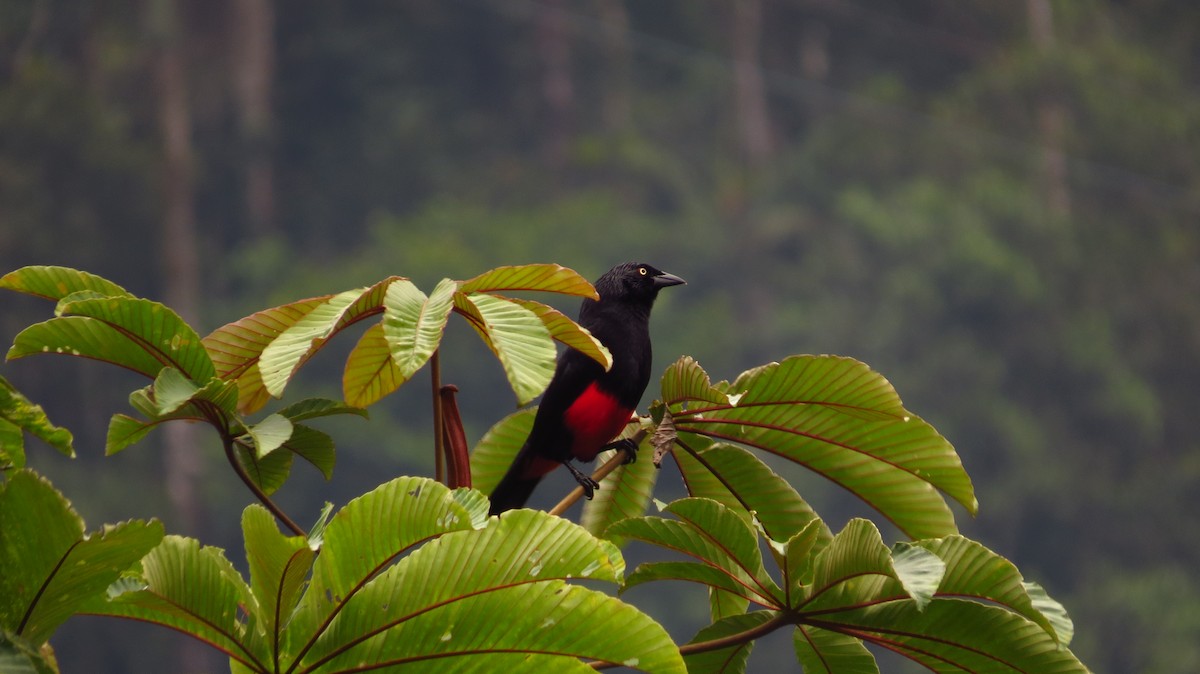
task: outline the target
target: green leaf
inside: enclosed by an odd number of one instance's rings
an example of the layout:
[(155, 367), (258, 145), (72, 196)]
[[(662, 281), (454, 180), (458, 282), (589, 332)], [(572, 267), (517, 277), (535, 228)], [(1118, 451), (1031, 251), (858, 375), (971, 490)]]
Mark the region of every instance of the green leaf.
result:
[(783, 572), (784, 586), (788, 593), (789, 605), (792, 605), (792, 597), (799, 597), (803, 591), (802, 586), (811, 584), (814, 558), (833, 538), (824, 522), (816, 520), (794, 535), (786, 543), (781, 567)]
[[(724, 648), (685, 655), (688, 674), (740, 674), (746, 671), (746, 663), (754, 644), (753, 639)], [(695, 644), (742, 633), (760, 627), (779, 615), (774, 611), (762, 610), (732, 616), (722, 619), (699, 631), (689, 644)], [(808, 674), (807, 667), (804, 674)]]
[[(602, 536), (611, 524), (624, 519), (644, 515), (652, 497), (653, 488), (660, 472), (649, 458), (648, 440), (643, 440), (638, 451), (639, 456), (635, 462), (620, 465), (602, 480), (594, 499), (585, 503), (581, 517), (581, 525), (595, 536)], [(612, 449), (597, 456), (597, 465), (604, 465), (617, 451)], [(639, 431), (639, 426), (629, 425), (620, 437), (631, 437)]]
[(472, 452), (470, 466), (473, 487), (488, 495), (500, 481), (529, 435), (536, 414), (537, 406), (519, 410), (505, 417), (492, 426), (483, 436)]
[(132, 296), (125, 289), (99, 276), (69, 268), (53, 266), (27, 266), (9, 273), (0, 278), (0, 288), (12, 290), (57, 301), (71, 294), (82, 291), (91, 291), (103, 296)]
[(89, 358), (124, 367), (153, 379), (165, 364), (154, 355), (131, 341), (115, 328), (101, 321), (81, 316), (56, 318), (29, 326), (18, 334), (7, 354), (7, 359), (11, 360), (37, 354), (56, 354)]
[(367, 410), (338, 401), (321, 398), (310, 398), (299, 401), (279, 410), (278, 414), (287, 418), (294, 423), (311, 419), (336, 415), (355, 415), (365, 419), (369, 416)]
[(115, 296), (62, 302), (58, 308), (64, 316), (80, 316), (98, 320), (115, 329), (135, 347), (147, 352), (164, 366), (174, 367), (196, 382), (206, 382), (216, 376), (215, 368), (197, 333), (174, 311), (162, 304), (141, 298)]
[(253, 450), (239, 444), (234, 447), (235, 458), (245, 471), (253, 483), (269, 495), (278, 490), (286, 481), (289, 476), (294, 459), (293, 453), (284, 451), (275, 451), (268, 454), (264, 457), (258, 457)]
[[(741, 514), (748, 521), (753, 517), (757, 519), (769, 537), (777, 541), (784, 541), (820, 518), (787, 481), (778, 475), (757, 457), (745, 449), (722, 443), (711, 444), (701, 440), (699, 449), (688, 445), (689, 451), (676, 450), (673, 455), (679, 467), (690, 495), (713, 499)], [(822, 524), (822, 538), (827, 542), (832, 536), (832, 532)]]
[(26, 461), (24, 450), (24, 441), (22, 429), (0, 417), (0, 471), (9, 471), (24, 468)]
[(0, 577), (0, 625), (36, 645), (45, 642), (57, 627), (104, 591), (124, 571), (140, 559), (163, 538), (162, 525), (157, 522), (132, 521), (110, 526), (90, 535), (84, 535), (82, 521), (69, 504), (48, 482), (30, 471), (19, 471), (0, 487), (0, 565), (5, 571)]
[(257, 365), (262, 352), (280, 333), (289, 328), (330, 299), (332, 294), (302, 300), (260, 311), (219, 328), (201, 340), (213, 360), (218, 376), (238, 381), (240, 411), (245, 415), (261, 409), (270, 396), (264, 385)]
[[(538, 512), (516, 509), (481, 529), (450, 533), (432, 541), (367, 583), (346, 605), (346, 610), (307, 656), (304, 663), (336, 670), (364, 663), (424, 665), (446, 671), (479, 671), (479, 667), (495, 667), (497, 657), (515, 672), (560, 671), (558, 663), (571, 668), (581, 658), (618, 663), (646, 672), (685, 672), (683, 662), (665, 630), (635, 608), (602, 593), (565, 583), (565, 578), (586, 578), (616, 582), (624, 568), (620, 556), (613, 545), (590, 536), (576, 524)], [(531, 662), (509, 657), (502, 654), (529, 653), (542, 655)]]
[(883, 542), (875, 525), (865, 519), (853, 519), (815, 557), (811, 565), (813, 578), (805, 594), (794, 607), (806, 612), (911, 598), (918, 609), (927, 606), (944, 573), (945, 565), (940, 558), (913, 546), (899, 548), (897, 559)]
[(401, 382), (409, 379), (429, 360), (440, 344), (453, 303), (457, 283), (445, 278), (435, 288), (432, 294), (427, 296), (408, 280), (399, 280), (388, 287), (384, 303), (383, 334), (387, 340), (393, 361), (397, 367)]
[(53, 653), (48, 643), (43, 645), (40, 650), (29, 642), (4, 629), (0, 629), (0, 672), (7, 674), (60, 674)]
[(345, 602), (361, 589), (362, 583), (376, 575), (401, 555), (420, 543), (448, 532), (472, 528), (472, 517), (450, 490), (435, 481), (423, 478), (404, 477), (395, 479), (352, 501), (335, 514), (324, 531), (322, 548), (314, 566), (311, 582), (287, 631), (292, 644), (307, 644), (321, 635), (322, 627), (341, 613)]
[(0, 467), (6, 466), (10, 469), (24, 467), (24, 451), (23, 432), (29, 432), (64, 455), (74, 459), (73, 436), (69, 431), (51, 423), (40, 406), (33, 403), (13, 387), (8, 380), (0, 375)]
[(529, 264), (517, 266), (502, 266), (460, 283), (459, 288), (462, 293), (522, 290), (551, 292), (600, 299), (591, 283), (573, 270), (556, 264)]
[(398, 389), (407, 379), (392, 358), (392, 353), (381, 322), (368, 327), (348, 356), (343, 374), (343, 395), (348, 404), (365, 407), (374, 403)]
[(168, 415), (178, 410), (192, 399), (199, 392), (199, 387), (178, 370), (172, 367), (166, 367), (161, 370), (156, 378), (152, 388), (156, 417)]
[(793, 643), (797, 656), (805, 674), (879, 674), (879, 669), (874, 657), (867, 649), (861, 640), (848, 635), (823, 629), (809, 625), (799, 625), (794, 632)]
[(122, 414), (116, 414), (111, 419), (107, 431), (105, 449), (106, 456), (111, 456), (142, 440), (161, 421), (144, 421)]
[(264, 387), (271, 396), (280, 397), (295, 371), (331, 336), (351, 307), (369, 288), (359, 288), (337, 294), (320, 303), (275, 336), (259, 355), (258, 366)]
[(249, 564), (251, 592), (257, 603), (255, 614), (259, 619), (258, 625), (269, 637), (272, 651), (278, 648), (281, 633), (298, 601), (317, 552), (303, 536), (285, 536), (279, 530), (273, 515), (260, 505), (252, 504), (243, 511), (242, 524), (246, 553)]
[(509, 382), (521, 405), (526, 404), (543, 392), (552, 377), (555, 365), (556, 352), (553, 340), (548, 330), (535, 313), (513, 302), (490, 295), (477, 293), (466, 296), (465, 301), (473, 306), (482, 322), (482, 326), (476, 326), (488, 336), (485, 341), (501, 362)]
[(273, 452), (285, 443), (292, 435), (294, 426), (288, 419), (280, 414), (271, 414), (247, 430), (247, 434), (252, 441), (256, 457), (260, 459)]
[(323, 432), (304, 425), (296, 424), (290, 437), (283, 443), (282, 448), (303, 458), (321, 472), (326, 480), (331, 479), (335, 463), (335, 447), (332, 437)]
[[(696, 383), (698, 375), (688, 367), (671, 368), (664, 384), (665, 398), (671, 405), (680, 444), (701, 443), (700, 437), (741, 444), (797, 462), (853, 492), (915, 539), (956, 533), (953, 515), (938, 489), (974, 512), (977, 506), (970, 481), (951, 445), (927, 423), (905, 410), (889, 382), (857, 360), (830, 356), (796, 356), (744, 372), (734, 383), (707, 388)], [(729, 403), (713, 403), (714, 390), (728, 394)]]
[(504, 298), (533, 312), (545, 325), (553, 339), (580, 352), (598, 362), (607, 370), (612, 367), (612, 356), (606, 347), (585, 328), (553, 308), (536, 301), (516, 298)]
[(142, 560), (141, 571), (135, 580), (113, 586), (108, 601), (95, 603), (88, 608), (91, 613), (142, 620), (170, 627), (204, 641), (246, 665), (260, 671), (268, 671), (266, 650), (251, 650), (247, 623), (239, 619), (238, 606), (253, 607), (256, 601), (250, 588), (225, 557), (220, 549), (201, 546), (197, 540), (169, 535)]
[(1038, 624), (1047, 632), (1065, 644), (1069, 643), (1073, 632), (1072, 622), (1061, 605), (1049, 598), (1039, 586), (1025, 582), (1017, 568), (1009, 561), (979, 543), (960, 536), (952, 536), (941, 539), (920, 541), (916, 544), (939, 556), (946, 564), (946, 573), (938, 589), (938, 595), (974, 598), (998, 604)]
[(685, 403), (708, 403), (718, 405), (728, 405), (733, 403), (728, 394), (713, 386), (709, 376), (694, 359), (688, 356), (683, 356), (666, 369), (662, 377), (661, 384), (663, 399), (668, 405), (677, 405)]
[[(727, 577), (730, 582), (722, 581), (718, 586), (766, 606), (777, 606), (782, 603), (780, 590), (764, 569), (757, 536), (751, 528), (731, 510), (710, 499), (688, 498), (673, 502), (665, 510), (681, 519), (671, 520), (655, 517), (632, 518), (616, 522), (605, 535), (637, 539), (690, 555)], [(626, 586), (659, 578), (647, 575), (639, 568), (626, 582)], [(694, 569), (670, 567), (672, 571), (682, 573), (700, 573)], [(716, 586), (694, 575), (686, 579)], [(715, 577), (705, 571), (705, 578)], [(659, 567), (656, 573), (668, 567)]]
[(1043, 628), (1008, 610), (971, 601), (952, 599), (935, 599), (922, 611), (911, 601), (893, 602), (805, 619), (805, 623), (829, 630), (852, 634), (905, 656), (936, 672), (970, 672), (974, 674), (1010, 674), (1015, 671), (1042, 674), (1086, 674), (1089, 670), (1067, 649), (1062, 647)]

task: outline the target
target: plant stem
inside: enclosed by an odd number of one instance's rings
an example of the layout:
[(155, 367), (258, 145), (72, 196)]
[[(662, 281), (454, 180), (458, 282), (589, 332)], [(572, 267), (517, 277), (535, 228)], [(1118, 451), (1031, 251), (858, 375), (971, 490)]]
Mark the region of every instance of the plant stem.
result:
[(443, 410), (441, 394), (440, 350), (435, 350), (430, 359), (431, 386), (433, 406), (433, 411), (435, 462), (435, 479), (440, 483), (445, 484), (445, 454), (443, 434)]
[(296, 535), (306, 536), (307, 532), (298, 525), (276, 504), (270, 498), (251, 478), (242, 465), (238, 462), (234, 452), (234, 438), (226, 432), (222, 432), (222, 439), (227, 459), (237, 475), (263, 505), (280, 521)]
[[(787, 613), (782, 613), (757, 626), (738, 633), (706, 641), (682, 645), (678, 648), (682, 655), (687, 655), (722, 649), (743, 644), (766, 635), (782, 627), (792, 624), (792, 619)], [(622, 666), (622, 664), (594, 661), (589, 664), (596, 670), (607, 669)]]

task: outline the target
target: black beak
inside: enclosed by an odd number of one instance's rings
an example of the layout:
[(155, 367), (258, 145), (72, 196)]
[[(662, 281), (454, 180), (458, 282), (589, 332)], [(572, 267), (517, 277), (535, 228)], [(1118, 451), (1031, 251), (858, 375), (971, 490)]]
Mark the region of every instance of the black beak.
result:
[(684, 284), (686, 284), (685, 280), (675, 275), (663, 272), (653, 277), (653, 284), (655, 288), (660, 288)]

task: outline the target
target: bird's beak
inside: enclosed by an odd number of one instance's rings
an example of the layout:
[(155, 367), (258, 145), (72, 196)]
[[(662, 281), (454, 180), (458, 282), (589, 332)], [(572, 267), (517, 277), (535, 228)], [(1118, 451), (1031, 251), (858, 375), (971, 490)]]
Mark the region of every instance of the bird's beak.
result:
[(660, 288), (684, 284), (686, 284), (685, 280), (675, 275), (665, 272), (653, 277), (653, 284), (655, 288)]

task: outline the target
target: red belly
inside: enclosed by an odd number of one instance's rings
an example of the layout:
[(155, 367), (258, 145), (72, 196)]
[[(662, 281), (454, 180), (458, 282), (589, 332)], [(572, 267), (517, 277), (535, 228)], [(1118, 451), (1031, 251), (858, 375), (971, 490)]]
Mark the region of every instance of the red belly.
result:
[(600, 450), (622, 431), (631, 418), (634, 409), (622, 405), (612, 396), (599, 389), (596, 384), (592, 384), (583, 393), (565, 412), (564, 421), (574, 438), (571, 450), (572, 456), (584, 461), (592, 461)]

